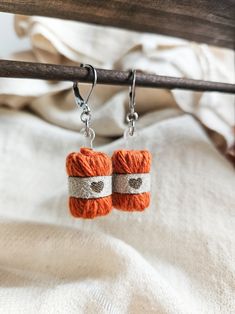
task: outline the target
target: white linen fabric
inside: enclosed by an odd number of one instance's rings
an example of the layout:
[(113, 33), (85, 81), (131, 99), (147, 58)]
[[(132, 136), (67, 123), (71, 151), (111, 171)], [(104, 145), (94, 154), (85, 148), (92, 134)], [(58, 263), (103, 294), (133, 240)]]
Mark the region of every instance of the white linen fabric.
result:
[[(235, 257), (234, 246), (235, 233), (234, 202), (234, 191), (235, 179), (232, 167), (216, 150), (209, 141), (198, 124), (192, 117), (185, 115), (155, 123), (153, 115), (148, 116), (149, 126), (143, 129), (139, 136), (138, 142), (145, 142), (145, 147), (153, 153), (152, 199), (150, 208), (140, 213), (126, 213), (114, 209), (110, 215), (90, 221), (73, 219), (69, 214), (67, 207), (67, 178), (65, 172), (65, 157), (68, 152), (78, 149), (82, 142), (81, 137), (75, 132), (53, 126), (28, 113), (17, 113), (1, 108), (0, 123), (1, 162), (0, 167), (1, 178), (0, 189), (1, 200), (0, 255), (1, 274), (0, 303), (1, 313), (233, 313), (235, 304), (234, 291)], [(96, 148), (110, 154), (115, 149), (123, 147), (123, 139)]]
[[(8, 313), (173, 313), (235, 313), (235, 197), (234, 193), (235, 179), (233, 167), (216, 149), (199, 122), (221, 134), (229, 147), (232, 143), (233, 113), (232, 96), (213, 93), (208, 94), (138, 88), (137, 93), (137, 111), (141, 114), (138, 123), (139, 134), (135, 141), (135, 147), (149, 149), (153, 156), (151, 187), (151, 206), (142, 213), (128, 213), (113, 209), (109, 215), (92, 220), (75, 219), (70, 216), (67, 205), (67, 176), (65, 170), (66, 155), (84, 145), (84, 139), (78, 131), (81, 127), (79, 113), (75, 107), (70, 83), (43, 82), (36, 80), (14, 80), (0, 79), (0, 103), (9, 107), (0, 107), (0, 313)], [(153, 35), (136, 33), (44, 18), (17, 17), (16, 28), (19, 34), (31, 36), (33, 51), (13, 57), (35, 60), (63, 63), (89, 62), (97, 66), (124, 69), (133, 67), (163, 74), (232, 82), (232, 52), (186, 42), (182, 40)], [(91, 100), (92, 114), (92, 125), (96, 132), (95, 149), (111, 154), (114, 150), (127, 146), (121, 136), (126, 126), (125, 119), (128, 94), (126, 88), (97, 86)]]

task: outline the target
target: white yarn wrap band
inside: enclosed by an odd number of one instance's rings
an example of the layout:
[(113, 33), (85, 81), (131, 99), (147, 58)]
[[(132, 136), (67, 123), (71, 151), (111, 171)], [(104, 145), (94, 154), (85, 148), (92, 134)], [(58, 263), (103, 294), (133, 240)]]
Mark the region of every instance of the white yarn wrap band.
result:
[(72, 197), (84, 199), (90, 199), (106, 197), (111, 195), (112, 193), (112, 176), (95, 176), (91, 177), (68, 177), (69, 196)]
[(114, 174), (113, 177), (113, 192), (119, 193), (122, 194), (139, 194), (150, 191), (151, 183), (151, 178), (150, 173), (136, 173), (134, 174)]

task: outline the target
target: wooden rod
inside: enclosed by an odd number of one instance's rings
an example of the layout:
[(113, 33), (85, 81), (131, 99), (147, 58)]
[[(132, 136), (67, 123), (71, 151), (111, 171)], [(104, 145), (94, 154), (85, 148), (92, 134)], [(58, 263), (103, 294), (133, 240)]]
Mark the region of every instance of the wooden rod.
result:
[[(0, 77), (17, 78), (21, 78), (38, 79), (60, 81), (77, 81), (85, 83), (92, 83), (93, 79), (92, 73), (86, 68), (82, 68), (78, 66), (69, 66), (50, 64), (48, 64), (4, 60), (0, 60)], [(178, 89), (201, 91), (212, 91), (235, 94), (235, 84), (224, 83), (208, 81), (180, 78), (142, 73), (144, 72), (137, 71), (136, 80), (136, 86), (155, 88)], [(97, 84), (116, 85), (125, 85), (127, 86), (131, 84), (131, 78), (130, 71), (122, 71), (102, 69), (97, 69)]]
[(46, 16), (73, 20), (107, 26), (110, 26), (143, 32), (147, 32), (168, 35), (187, 39), (193, 41), (202, 42), (213, 45), (225, 47), (233, 49), (235, 44), (235, 20), (234, 16), (235, 8), (235, 0), (197, 0), (163, 1), (157, 0), (153, 1), (147, 0), (148, 1), (131, 0), (129, 1), (123, 0), (47, 0), (35, 1), (29, 0), (0, 0), (0, 11), (28, 15)]

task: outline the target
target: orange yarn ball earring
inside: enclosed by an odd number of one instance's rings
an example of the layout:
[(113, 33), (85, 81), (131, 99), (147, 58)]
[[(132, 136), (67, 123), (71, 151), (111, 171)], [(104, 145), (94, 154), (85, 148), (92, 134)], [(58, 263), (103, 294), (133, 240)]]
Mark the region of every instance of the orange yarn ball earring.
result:
[[(112, 159), (113, 169), (113, 189), (112, 200), (114, 208), (126, 211), (142, 211), (150, 205), (150, 181), (151, 155), (149, 151), (145, 150), (118, 150), (113, 153)], [(135, 123), (138, 118), (138, 114), (135, 111), (135, 90), (136, 70), (132, 71), (133, 77), (132, 87), (130, 87), (129, 98), (129, 105), (130, 111), (127, 115), (127, 119), (129, 126), (125, 133), (125, 137), (133, 137), (135, 133)]]
[(69, 208), (72, 216), (79, 218), (93, 218), (106, 215), (112, 210), (112, 163), (110, 157), (104, 153), (92, 151), (92, 143), (96, 134), (90, 127), (91, 113), (88, 105), (88, 101), (97, 80), (97, 71), (90, 65), (87, 64), (82, 66), (92, 69), (94, 76), (94, 81), (90, 92), (85, 102), (85, 100), (81, 97), (78, 87), (78, 83), (74, 83), (73, 87), (76, 103), (79, 108), (82, 108), (81, 120), (85, 125), (82, 131), (86, 138), (90, 140), (90, 144), (91, 148), (81, 148), (79, 152), (74, 152), (69, 154), (66, 159), (66, 168), (68, 176), (69, 192)]
[(81, 148), (79, 152), (75, 152), (68, 155), (66, 161), (66, 167), (69, 178), (69, 206), (71, 214), (75, 217), (86, 218), (94, 218), (98, 216), (103, 216), (108, 214), (112, 207), (111, 187), (112, 183), (111, 179), (112, 167), (111, 159), (105, 154), (101, 152), (96, 152), (89, 148)]

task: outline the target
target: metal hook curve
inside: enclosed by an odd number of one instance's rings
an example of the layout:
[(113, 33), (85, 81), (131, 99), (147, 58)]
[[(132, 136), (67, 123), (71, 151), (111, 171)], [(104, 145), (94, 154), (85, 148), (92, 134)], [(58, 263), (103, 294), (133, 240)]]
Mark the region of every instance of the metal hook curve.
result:
[(129, 112), (126, 117), (126, 119), (128, 123), (128, 129), (127, 133), (131, 136), (133, 136), (135, 132), (135, 124), (138, 119), (138, 115), (136, 111), (135, 113), (135, 92), (136, 74), (136, 70), (134, 69), (132, 70), (131, 71), (131, 76), (133, 76), (132, 83), (129, 88)]
[(95, 68), (93, 66), (89, 64), (82, 64), (79, 66), (87, 68), (92, 70), (93, 74), (93, 81), (92, 86), (89, 93), (88, 94), (87, 98), (86, 99), (86, 103), (88, 103), (88, 102), (93, 90), (97, 83), (97, 72)]
[(93, 90), (97, 83), (97, 72), (95, 68), (92, 65), (88, 64), (81, 64), (80, 67), (84, 67), (92, 70), (93, 74), (93, 82), (90, 90), (85, 100), (81, 95), (80, 91), (79, 90), (78, 83), (76, 80), (73, 84), (73, 88), (76, 104), (80, 107), (87, 106), (88, 104), (89, 99), (93, 91)]
[(131, 76), (133, 76), (132, 83), (132, 84), (129, 88), (129, 107), (132, 113), (133, 111), (134, 113), (135, 101), (135, 92), (136, 76), (136, 71), (137, 70), (133, 69), (131, 71)]

